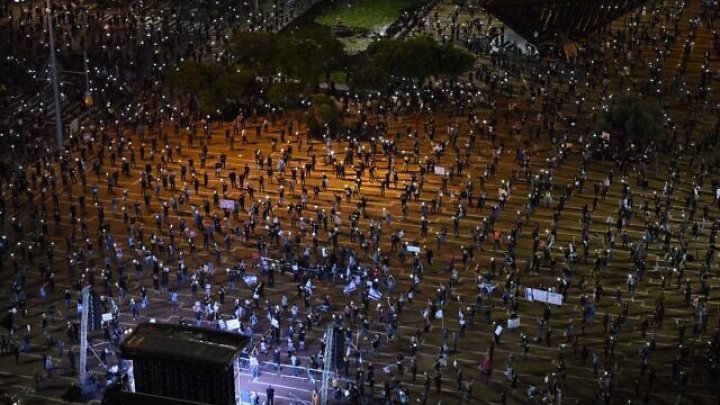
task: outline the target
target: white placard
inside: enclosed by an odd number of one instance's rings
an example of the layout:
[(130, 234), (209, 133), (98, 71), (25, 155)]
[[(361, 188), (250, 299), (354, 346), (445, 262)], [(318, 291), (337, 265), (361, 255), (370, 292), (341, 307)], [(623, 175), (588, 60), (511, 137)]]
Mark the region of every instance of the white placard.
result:
[(539, 289), (526, 288), (526, 299), (529, 301), (537, 301), (554, 305), (560, 306), (563, 302), (563, 298), (562, 294), (557, 293)]
[(501, 335), (503, 331), (503, 327), (501, 325), (497, 325), (496, 329), (495, 329), (494, 333), (496, 336), (500, 336)]
[(434, 173), (441, 176), (445, 175), (446, 172), (444, 167), (439, 166), (435, 166), (434, 169)]
[(110, 322), (113, 320), (113, 316), (112, 313), (104, 313), (103, 315), (102, 313), (101, 320), (103, 322)]
[[(75, 120), (74, 118), (70, 123), (69, 128), (71, 135), (74, 135), (78, 133), (80, 128), (79, 121), (76, 117)], [(84, 140), (88, 141), (87, 139)]]
[(229, 331), (234, 331), (239, 329), (240, 327), (240, 321), (237, 319), (230, 319), (226, 321), (225, 320), (226, 329)]
[(233, 210), (234, 208), (234, 200), (222, 199), (220, 201), (220, 208), (222, 209), (226, 209)]
[(420, 247), (418, 246), (411, 245), (407, 245), (407, 251), (411, 253), (420, 253)]
[(518, 328), (520, 325), (520, 318), (512, 318), (507, 320), (507, 328), (511, 330)]

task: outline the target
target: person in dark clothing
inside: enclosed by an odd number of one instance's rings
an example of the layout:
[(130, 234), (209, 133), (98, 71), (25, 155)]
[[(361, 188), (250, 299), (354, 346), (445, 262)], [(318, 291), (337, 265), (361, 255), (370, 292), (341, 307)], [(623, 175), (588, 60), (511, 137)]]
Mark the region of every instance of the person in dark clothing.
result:
[(417, 364), (415, 359), (414, 358), (411, 364), (411, 370), (412, 376), (411, 383), (414, 385), (416, 383), (417, 369)]
[(71, 348), (67, 353), (68, 358), (69, 366), (73, 371), (76, 370), (75, 361), (75, 355), (73, 350)]
[(274, 405), (274, 395), (275, 389), (271, 386), (273, 385), (269, 385), (266, 390), (267, 401), (267, 405)]
[(648, 391), (652, 391), (653, 385), (655, 378), (655, 374), (656, 372), (654, 368), (650, 368), (649, 374), (648, 377)]
[(18, 345), (17, 344), (13, 344), (12, 346), (12, 350), (15, 358), (15, 364), (18, 365), (19, 365), (19, 361), (20, 349)]

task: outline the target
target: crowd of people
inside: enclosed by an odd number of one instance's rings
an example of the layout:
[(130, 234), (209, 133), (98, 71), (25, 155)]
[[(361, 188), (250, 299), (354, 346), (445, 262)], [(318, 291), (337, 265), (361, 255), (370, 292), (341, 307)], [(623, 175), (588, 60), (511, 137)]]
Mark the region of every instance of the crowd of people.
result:
[[(238, 29), (278, 31), (318, 0), (303, 0), (277, 3), (255, 2), (238, 2), (226, 0), (211, 3), (202, 1), (160, 1), (104, 0), (95, 2), (53, 2), (53, 17), (62, 104), (70, 132), (78, 133), (77, 126), (68, 124), (75, 119), (84, 124), (91, 113), (95, 125), (110, 126), (114, 123), (153, 119), (155, 107), (138, 104), (138, 96), (144, 93), (162, 92), (164, 74), (186, 60), (223, 60), (228, 58), (225, 46), (232, 31)], [(0, 88), (0, 99), (3, 146), (6, 154), (18, 153), (31, 160), (48, 151), (45, 123), (54, 119), (47, 25), (48, 17), (45, 2), (29, 1), (18, 4), (4, 1), (0, 7), (0, 50), (4, 59), (0, 63), (3, 75)], [(89, 109), (86, 102), (96, 107)]]
[[(234, 22), (194, 24), (192, 6), (162, 13), (157, 28), (145, 32), (144, 15), (125, 5), (108, 14), (102, 9), (67, 9), (56, 16), (68, 51), (130, 44), (106, 55), (112, 67), (101, 74), (126, 84), (107, 91), (102, 102), (131, 99), (126, 108), (110, 107), (101, 121), (90, 119), (56, 156), (36, 141), (27, 164), (8, 166), (1, 178), (2, 270), (7, 276), (7, 335), (2, 337), (2, 354), (43, 353), (37, 388), (62, 363), (75, 370), (79, 290), (89, 284), (103, 299), (104, 312), (114, 316), (105, 326), (99, 364), (123, 364), (117, 348), (128, 325), (155, 317), (201, 327), (226, 328), (228, 319), (239, 319), (238, 331), (253, 338), (245, 357), (254, 386), (251, 401), (272, 403), (284, 388), (263, 385), (265, 376), (285, 372), (305, 377), (317, 390), (304, 396), (318, 404), (328, 322), (338, 330), (346, 348), (341, 367), (334, 370), (330, 395), (336, 402), (389, 404), (431, 400), (554, 403), (660, 402), (658, 395), (672, 395), (676, 402), (713, 403), (720, 343), (717, 318), (715, 245), (720, 201), (716, 147), (720, 133), (717, 96), (711, 91), (720, 45), (713, 23), (720, 10), (716, 2), (658, 0), (590, 36), (573, 59), (529, 59), (513, 48), (473, 47), (479, 67), (464, 77), (415, 83), (400, 81), (386, 93), (337, 96), (349, 131), (312, 137), (291, 112), (240, 110), (232, 123), (210, 122), (189, 107), (191, 102), (155, 84), (164, 66), (182, 57), (222, 57), (219, 48), (204, 45)], [(656, 141), (619, 150), (594, 130), (600, 111), (625, 92), (656, 102), (666, 114), (665, 127)], [(440, 5), (421, 20), (409, 35), (428, 34), (466, 45), (504, 33), (498, 22), (472, 7)], [(28, 9), (2, 25), (5, 50), (26, 49), (30, 55), (43, 53), (38, 42), (24, 39), (41, 36), (43, 9)], [(41, 131), (32, 118), (19, 115), (9, 123), (21, 144)], [(527, 302), (529, 287), (562, 296), (562, 305)]]

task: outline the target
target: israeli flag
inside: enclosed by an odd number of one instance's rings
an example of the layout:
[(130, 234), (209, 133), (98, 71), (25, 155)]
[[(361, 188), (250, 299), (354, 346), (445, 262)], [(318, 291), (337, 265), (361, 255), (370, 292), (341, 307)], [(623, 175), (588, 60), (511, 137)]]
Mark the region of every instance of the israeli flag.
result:
[(357, 289), (357, 286), (353, 279), (351, 282), (347, 284), (343, 291), (345, 295), (346, 294), (349, 294), (353, 292)]
[(375, 301), (379, 301), (382, 297), (382, 293), (377, 290), (378, 289), (372, 288), (369, 290), (368, 297), (371, 299)]
[(481, 283), (479, 287), (486, 290), (488, 294), (491, 294), (496, 287), (494, 284), (484, 282), (482, 283)]
[(257, 277), (254, 275), (246, 275), (243, 279), (247, 286), (254, 286), (256, 283), (257, 285)]

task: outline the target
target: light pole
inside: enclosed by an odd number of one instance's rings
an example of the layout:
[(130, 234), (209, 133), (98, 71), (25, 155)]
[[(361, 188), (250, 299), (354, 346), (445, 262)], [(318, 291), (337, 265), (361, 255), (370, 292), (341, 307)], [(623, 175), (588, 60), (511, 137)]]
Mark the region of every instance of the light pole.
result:
[(47, 9), (46, 7), (50, 50), (50, 61), (51, 77), (53, 89), (53, 97), (55, 113), (55, 124), (57, 149), (61, 154), (63, 150), (62, 118), (61, 109), (59, 88), (56, 56), (55, 51), (53, 19), (50, 0), (47, 0)]

